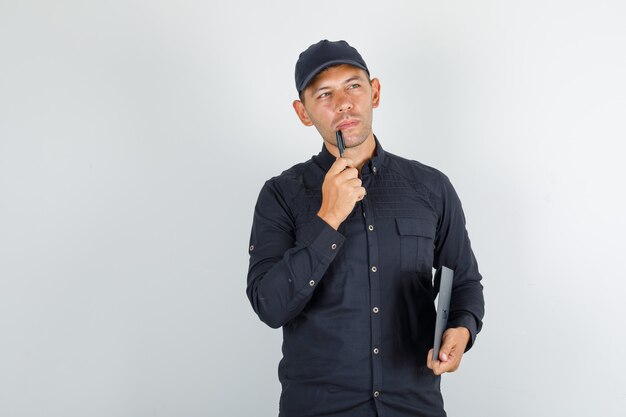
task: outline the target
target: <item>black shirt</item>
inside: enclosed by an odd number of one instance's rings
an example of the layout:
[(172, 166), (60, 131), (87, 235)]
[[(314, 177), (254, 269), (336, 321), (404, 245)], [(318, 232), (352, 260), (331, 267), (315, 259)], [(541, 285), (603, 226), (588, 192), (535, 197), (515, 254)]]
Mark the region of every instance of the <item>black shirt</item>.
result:
[(426, 367), (427, 352), (432, 347), (436, 312), (433, 303), (438, 290), (439, 277), (432, 278), (433, 268), (445, 265), (455, 271), (448, 327), (466, 327), (471, 333), (468, 350), (481, 328), (484, 309), (481, 279), (466, 230), (461, 204), (447, 176), (416, 161), (410, 161), (384, 151), (376, 138), (376, 155), (362, 167), (361, 178), (368, 193), (336, 231), (316, 215), (321, 205), (321, 188), (326, 173), (336, 159), (325, 147), (309, 161), (297, 165), (266, 182), (260, 193), (255, 210), (249, 249), (250, 263), (247, 281), (247, 294), (254, 310), (263, 322), (274, 328), (283, 327), (283, 358), (278, 366), (281, 384), (280, 415), (284, 417), (327, 416), (445, 416), (440, 389), (440, 378)]

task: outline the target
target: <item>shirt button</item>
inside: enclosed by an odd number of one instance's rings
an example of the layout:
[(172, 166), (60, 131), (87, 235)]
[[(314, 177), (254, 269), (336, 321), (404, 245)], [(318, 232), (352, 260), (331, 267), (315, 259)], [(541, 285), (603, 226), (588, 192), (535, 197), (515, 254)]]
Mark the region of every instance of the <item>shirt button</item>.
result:
[(376, 266), (372, 266), (371, 270), (373, 271), (371, 272), (377, 272), (377, 267)]
[(374, 354), (377, 355), (379, 354), (379, 350), (378, 348), (374, 348), (373, 351)]
[(380, 393), (379, 391), (375, 391), (373, 394), (375, 398), (378, 398), (380, 394)]
[(254, 245), (250, 245), (249, 250), (252, 251), (254, 250)]
[(374, 230), (374, 226), (373, 225), (369, 225), (368, 228), (369, 231), (373, 231)]
[(334, 242), (331, 246), (331, 249), (334, 250), (338, 247), (337, 246)]
[(379, 312), (379, 308), (377, 307), (375, 307), (372, 309), (373, 313), (377, 314)]
[(375, 174), (377, 172), (377, 168), (375, 165), (372, 169)]
[(314, 280), (310, 280), (309, 283), (309, 284), (312, 288), (315, 284), (315, 281)]

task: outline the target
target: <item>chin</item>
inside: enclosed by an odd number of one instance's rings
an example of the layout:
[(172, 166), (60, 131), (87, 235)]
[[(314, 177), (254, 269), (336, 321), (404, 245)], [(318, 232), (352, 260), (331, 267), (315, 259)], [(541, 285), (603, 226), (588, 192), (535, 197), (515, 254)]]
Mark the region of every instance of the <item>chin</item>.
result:
[(355, 134), (353, 135), (349, 135), (348, 137), (344, 136), (344, 139), (346, 147), (355, 147), (360, 145), (366, 141), (369, 135), (365, 134)]

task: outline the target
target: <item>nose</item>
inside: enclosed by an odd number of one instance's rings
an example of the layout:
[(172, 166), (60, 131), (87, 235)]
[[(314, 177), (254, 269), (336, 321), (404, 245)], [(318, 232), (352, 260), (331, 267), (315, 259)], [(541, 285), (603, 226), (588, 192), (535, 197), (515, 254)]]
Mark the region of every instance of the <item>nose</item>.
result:
[(338, 112), (343, 113), (343, 112), (351, 110), (353, 106), (348, 94), (344, 93), (337, 95), (337, 100), (336, 107)]

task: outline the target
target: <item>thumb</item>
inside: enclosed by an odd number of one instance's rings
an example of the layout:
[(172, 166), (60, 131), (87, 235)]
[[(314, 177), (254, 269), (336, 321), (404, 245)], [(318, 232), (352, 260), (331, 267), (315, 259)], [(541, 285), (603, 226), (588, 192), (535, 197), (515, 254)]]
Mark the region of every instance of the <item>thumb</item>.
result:
[(447, 362), (450, 357), (451, 352), (453, 347), (451, 342), (447, 341), (444, 340), (444, 342), (441, 347), (439, 353), (439, 360), (442, 362)]

